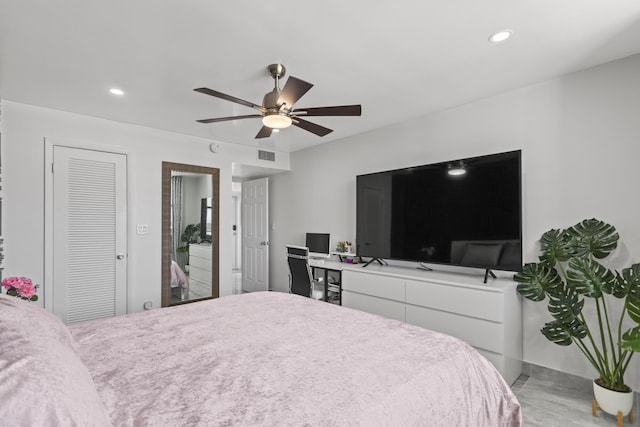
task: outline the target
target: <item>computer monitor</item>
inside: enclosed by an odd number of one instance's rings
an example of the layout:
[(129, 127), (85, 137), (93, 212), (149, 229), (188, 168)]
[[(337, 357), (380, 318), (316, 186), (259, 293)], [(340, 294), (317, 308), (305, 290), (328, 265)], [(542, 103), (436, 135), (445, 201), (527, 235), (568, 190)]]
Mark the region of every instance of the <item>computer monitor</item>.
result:
[(306, 233), (306, 246), (309, 250), (309, 257), (318, 258), (330, 258), (330, 233)]

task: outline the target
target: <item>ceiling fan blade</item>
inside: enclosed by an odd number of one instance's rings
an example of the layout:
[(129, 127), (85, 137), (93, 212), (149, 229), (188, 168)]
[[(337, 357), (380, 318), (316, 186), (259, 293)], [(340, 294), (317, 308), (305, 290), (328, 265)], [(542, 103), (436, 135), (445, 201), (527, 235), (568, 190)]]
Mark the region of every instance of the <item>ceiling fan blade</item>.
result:
[(287, 109), (291, 109), (291, 108), (295, 103), (298, 100), (309, 90), (313, 87), (313, 84), (307, 82), (294, 77), (290, 76), (287, 81), (281, 92), (277, 102), (279, 106), (286, 102)]
[(266, 126), (262, 126), (262, 127), (256, 136), (255, 139), (263, 138), (267, 138), (270, 137), (273, 130), (273, 129)]
[(253, 118), (260, 118), (263, 116), (259, 114), (255, 114), (251, 115), (236, 116), (217, 118), (205, 119), (197, 120), (197, 122), (202, 123), (210, 123), (228, 121), (240, 119)]
[(317, 107), (313, 108), (303, 108), (297, 109), (291, 114), (296, 115), (300, 114), (304, 116), (361, 116), (361, 105), (347, 105), (345, 106)]
[(194, 89), (194, 91), (216, 97), (222, 99), (237, 103), (243, 105), (256, 109), (260, 111), (265, 111), (265, 108), (261, 106), (223, 93), (207, 88), (198, 88)]
[(296, 117), (293, 121), (293, 125), (308, 131), (322, 137), (332, 132), (334, 130), (319, 125), (302, 119)]

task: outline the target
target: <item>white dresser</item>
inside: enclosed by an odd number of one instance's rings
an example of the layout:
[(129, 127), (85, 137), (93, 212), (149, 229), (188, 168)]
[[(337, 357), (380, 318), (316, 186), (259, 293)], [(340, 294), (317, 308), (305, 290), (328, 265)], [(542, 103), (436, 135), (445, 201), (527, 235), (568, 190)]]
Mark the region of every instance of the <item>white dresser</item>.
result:
[(522, 334), (521, 299), (516, 290), (516, 283), (509, 279), (491, 279), (484, 285), (482, 275), (472, 275), (427, 271), (411, 268), (371, 265), (365, 268), (359, 266), (343, 267), (342, 280), (342, 302), (344, 306), (380, 315), (448, 334), (460, 338), (473, 346), (493, 364), (509, 384), (513, 384), (522, 371)]
[(189, 278), (190, 284), (203, 285), (201, 286), (211, 288), (212, 284), (212, 246), (209, 244), (189, 244)]

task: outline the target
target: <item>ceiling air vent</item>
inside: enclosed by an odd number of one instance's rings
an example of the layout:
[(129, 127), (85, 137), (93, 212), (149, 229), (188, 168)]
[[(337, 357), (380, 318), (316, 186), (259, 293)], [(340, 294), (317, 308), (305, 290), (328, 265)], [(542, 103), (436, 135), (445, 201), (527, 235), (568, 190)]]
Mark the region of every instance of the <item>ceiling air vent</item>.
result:
[(275, 152), (273, 152), (262, 150), (258, 150), (258, 157), (260, 160), (275, 161)]

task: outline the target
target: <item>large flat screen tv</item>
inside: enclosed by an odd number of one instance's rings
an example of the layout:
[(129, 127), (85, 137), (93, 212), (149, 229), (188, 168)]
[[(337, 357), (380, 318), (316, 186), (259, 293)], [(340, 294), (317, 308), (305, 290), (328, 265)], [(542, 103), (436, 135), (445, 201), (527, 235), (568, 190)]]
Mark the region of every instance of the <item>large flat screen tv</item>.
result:
[(356, 252), (359, 256), (384, 259), (416, 261), (426, 264), (442, 264), (481, 268), (489, 270), (521, 271), (522, 262), (521, 151), (514, 151), (362, 175), (357, 176), (357, 208)]

